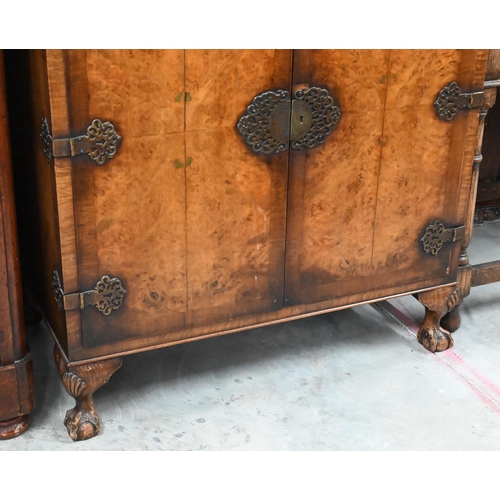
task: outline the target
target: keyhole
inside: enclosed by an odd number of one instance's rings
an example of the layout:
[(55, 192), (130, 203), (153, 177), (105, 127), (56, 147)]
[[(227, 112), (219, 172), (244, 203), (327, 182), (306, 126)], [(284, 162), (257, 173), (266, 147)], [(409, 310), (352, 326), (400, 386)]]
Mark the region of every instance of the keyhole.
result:
[(303, 123), (304, 125), (304, 117), (302, 114), (299, 118), (301, 126)]

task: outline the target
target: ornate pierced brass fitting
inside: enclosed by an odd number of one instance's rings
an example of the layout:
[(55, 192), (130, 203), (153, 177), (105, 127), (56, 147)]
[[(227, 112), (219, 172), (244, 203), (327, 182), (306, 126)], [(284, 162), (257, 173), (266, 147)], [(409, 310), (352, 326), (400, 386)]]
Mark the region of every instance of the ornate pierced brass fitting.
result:
[(107, 161), (111, 159), (116, 155), (122, 139), (117, 133), (114, 125), (110, 122), (103, 122), (96, 117), (88, 127), (86, 135), (72, 138), (62, 139), (54, 139), (51, 137), (47, 119), (43, 117), (40, 136), (42, 140), (43, 149), (46, 157), (49, 162), (54, 158), (80, 155), (81, 154), (86, 154), (99, 165), (103, 165)]
[(44, 153), (49, 163), (52, 159), (52, 138), (50, 134), (50, 131), (47, 119), (45, 116), (42, 120), (41, 131), (40, 136), (42, 140), (42, 144)]
[(449, 122), (453, 120), (457, 114), (459, 110), (477, 108), (482, 106), (484, 102), (484, 92), (462, 92), (459, 86), (456, 82), (451, 82), (440, 91), (434, 103), (437, 115), (441, 120)]
[(446, 228), (438, 219), (434, 222), (426, 227), (424, 235), (420, 240), (423, 244), (424, 251), (433, 255), (437, 255), (444, 243), (450, 242), (454, 242), (463, 238), (465, 231), (465, 226), (461, 226), (454, 228)]
[(54, 297), (57, 304), (59, 310), (64, 310), (64, 294), (58, 272), (55, 269), (53, 272), (53, 277), (52, 284), (54, 292)]
[(69, 310), (82, 309), (88, 306), (94, 306), (107, 317), (114, 310), (119, 309), (122, 305), (125, 295), (127, 292), (123, 286), (121, 280), (117, 278), (112, 278), (105, 275), (98, 281), (94, 289), (86, 292), (69, 294), (64, 294), (59, 277), (58, 272), (54, 270), (53, 277), (54, 296), (60, 310)]
[(290, 95), (288, 91), (282, 90), (264, 92), (254, 97), (251, 104), (247, 108), (247, 113), (240, 118), (237, 124), (237, 129), (255, 153), (261, 153), (269, 155), (279, 153), (287, 148), (289, 134), (290, 108)]
[(238, 131), (245, 139), (254, 152), (269, 155), (276, 154), (286, 150), (290, 142), (293, 149), (300, 150), (313, 148), (323, 143), (326, 137), (338, 123), (341, 117), (341, 109), (326, 89), (314, 87), (308, 89), (295, 91), (293, 100), (287, 90), (268, 91), (256, 96), (247, 108), (247, 113), (240, 117), (236, 127)]
[(294, 99), (292, 103), (291, 136), (291, 144), (292, 148), (297, 150), (310, 149), (322, 144), (333, 129), (339, 122), (342, 114), (340, 108), (333, 98), (326, 89), (313, 87), (306, 90), (297, 90), (294, 95)]

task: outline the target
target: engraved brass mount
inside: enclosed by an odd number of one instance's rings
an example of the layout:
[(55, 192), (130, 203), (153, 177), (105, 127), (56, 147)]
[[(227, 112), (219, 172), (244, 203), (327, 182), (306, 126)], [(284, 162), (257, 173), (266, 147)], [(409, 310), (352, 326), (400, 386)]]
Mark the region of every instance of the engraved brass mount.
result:
[(457, 114), (459, 110), (477, 108), (482, 106), (484, 102), (484, 92), (462, 92), (459, 86), (456, 82), (451, 82), (440, 91), (434, 103), (437, 115), (441, 120), (449, 122), (453, 120)]
[(438, 219), (426, 227), (424, 235), (420, 240), (422, 242), (424, 251), (433, 255), (437, 255), (444, 243), (450, 242), (454, 242), (463, 238), (465, 231), (465, 226), (461, 226), (453, 228), (446, 228)]
[(51, 158), (74, 156), (82, 154), (86, 154), (99, 165), (103, 165), (108, 160), (112, 159), (116, 155), (122, 139), (117, 133), (114, 125), (110, 122), (104, 122), (97, 118), (88, 126), (86, 135), (63, 139), (52, 139), (47, 119), (43, 117), (42, 122), (40, 135), (45, 155), (50, 164)]
[(123, 287), (120, 279), (107, 276), (103, 276), (97, 283), (94, 290), (87, 291), (82, 293), (64, 294), (58, 272), (54, 270), (52, 283), (54, 290), (54, 294), (59, 310), (69, 310), (82, 309), (88, 306), (94, 306), (107, 317), (114, 310), (119, 309), (122, 305), (124, 297), (127, 292)]
[(290, 93), (285, 90), (267, 91), (256, 96), (248, 107), (246, 114), (240, 117), (236, 127), (239, 132), (254, 152), (270, 155), (279, 153), (287, 149), (290, 142), (293, 149), (298, 150), (310, 149), (322, 144), (338, 123), (342, 114), (340, 107), (326, 89), (313, 87), (308, 89), (298, 90), (294, 93), (294, 98), (290, 100)]

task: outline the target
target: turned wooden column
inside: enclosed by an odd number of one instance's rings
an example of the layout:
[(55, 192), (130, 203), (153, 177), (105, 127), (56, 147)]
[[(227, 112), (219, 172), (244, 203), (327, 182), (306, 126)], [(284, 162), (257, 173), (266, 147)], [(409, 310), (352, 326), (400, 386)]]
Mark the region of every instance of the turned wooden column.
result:
[(10, 149), (3, 58), (3, 52), (0, 50), (0, 439), (7, 439), (17, 436), (28, 428), (30, 421), (30, 414), (34, 406), (33, 383), (33, 364), (25, 339), (22, 305), (22, 297), (15, 217)]

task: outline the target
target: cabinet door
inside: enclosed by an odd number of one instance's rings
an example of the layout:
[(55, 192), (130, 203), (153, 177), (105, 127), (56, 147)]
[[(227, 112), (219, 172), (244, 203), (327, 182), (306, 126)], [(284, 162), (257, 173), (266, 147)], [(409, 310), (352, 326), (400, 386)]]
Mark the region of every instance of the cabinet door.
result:
[[(73, 207), (66, 207), (59, 196), (60, 211), (75, 219), (77, 257), (78, 291), (92, 290), (102, 275), (119, 277), (127, 291), (123, 307), (104, 317), (94, 306), (81, 310), (83, 346), (94, 346), (122, 339), (147, 336), (225, 321), (244, 315), (282, 308), (288, 153), (265, 158), (254, 155), (235, 130), (236, 122), (256, 94), (271, 89), (291, 89), (291, 51), (283, 50), (146, 50), (74, 50), (68, 51), (48, 51), (49, 81), (51, 85), (53, 138), (82, 135), (93, 118), (112, 121), (122, 138), (118, 155), (102, 166), (96, 166), (87, 155), (56, 159), (55, 168), (61, 172), (71, 172)], [(65, 252), (66, 268), (71, 268), (73, 256)]]
[(426, 227), (437, 219), (449, 226), (464, 224), (478, 115), (478, 110), (460, 111), (452, 123), (438, 120), (433, 104), (439, 91), (454, 80), (465, 90), (481, 90), (485, 67), (485, 51), (439, 50), (299, 50), (294, 53), (293, 90), (315, 86), (326, 88), (340, 104), (342, 116), (338, 125), (320, 147), (306, 151), (292, 151), (290, 158), (285, 300), (286, 305), (305, 303), (358, 294), (360, 301), (364, 292), (406, 285), (406, 290), (454, 281), (456, 274), (460, 242), (444, 245), (437, 255), (424, 253), (420, 240)]

